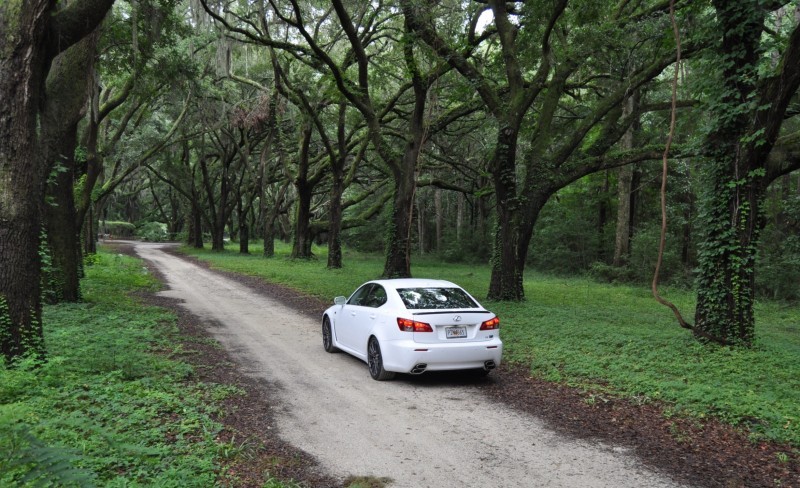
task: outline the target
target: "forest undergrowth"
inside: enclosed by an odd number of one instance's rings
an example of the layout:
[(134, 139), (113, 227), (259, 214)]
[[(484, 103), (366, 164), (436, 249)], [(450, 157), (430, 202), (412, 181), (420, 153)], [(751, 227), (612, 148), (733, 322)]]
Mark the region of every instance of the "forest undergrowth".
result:
[[(235, 386), (196, 382), (192, 365), (180, 359), (193, 353), (180, 338), (173, 312), (141, 303), (131, 293), (156, 291), (160, 285), (139, 260), (103, 251), (89, 259), (82, 284), (85, 298), (82, 303), (46, 306), (43, 314), (49, 357), (46, 363), (27, 358), (9, 369), (0, 363), (0, 486), (214, 486), (220, 483), (236, 485), (235, 479), (227, 479), (222, 466), (238, 453), (236, 446), (217, 437), (222, 427), (215, 419), (223, 399), (240, 393)], [(273, 479), (271, 487), (285, 486)]]

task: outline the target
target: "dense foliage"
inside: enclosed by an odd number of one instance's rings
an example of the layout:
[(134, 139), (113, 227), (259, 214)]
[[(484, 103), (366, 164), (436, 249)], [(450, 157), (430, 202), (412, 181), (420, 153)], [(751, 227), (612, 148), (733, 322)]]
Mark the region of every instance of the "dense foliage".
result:
[[(755, 336), (753, 309), (757, 295), (790, 300), (797, 252), (791, 238), (763, 245), (761, 236), (792, 235), (798, 159), (797, 88), (800, 83), (800, 9), (790, 2), (621, 2), (613, 8), (597, 0), (526, 2), (444, 0), (433, 4), (416, 0), (358, 2), (349, 0), (268, 2), (118, 0), (97, 30), (75, 32), (75, 48), (53, 50), (44, 36), (24, 40), (43, 49), (49, 62), (30, 67), (46, 81), (22, 111), (42, 124), (42, 148), (26, 150), (38, 162), (29, 182), (31, 201), (43, 202), (43, 217), (18, 218), (27, 239), (13, 240), (10, 226), (0, 240), (7, 263), (31, 261), (17, 270), (30, 292), (17, 297), (10, 271), (3, 280), (11, 324), (4, 351), (11, 358), (23, 349), (20, 328), (37, 336), (42, 262), (35, 250), (45, 234), (48, 300), (79, 301), (80, 253), (92, 253), (98, 234), (159, 240), (180, 238), (219, 251), (231, 240), (246, 254), (252, 238), (264, 240), (263, 256), (273, 256), (275, 240), (292, 242), (294, 258), (313, 258), (313, 244), (327, 244), (328, 269), (343, 267), (342, 242), (362, 250), (384, 250), (383, 276), (409, 276), (416, 255), (434, 254), (448, 262), (483, 262), (493, 266), (488, 297), (504, 300), (523, 300), (526, 267), (568, 276), (587, 273), (607, 281), (649, 282), (660, 242), (659, 169), (672, 116), (675, 120), (666, 183), (666, 242), (659, 281), (694, 287), (699, 299), (693, 329), (698, 339), (749, 346)], [(62, 13), (95, 5), (110, 6), (109, 0), (80, 0)]]

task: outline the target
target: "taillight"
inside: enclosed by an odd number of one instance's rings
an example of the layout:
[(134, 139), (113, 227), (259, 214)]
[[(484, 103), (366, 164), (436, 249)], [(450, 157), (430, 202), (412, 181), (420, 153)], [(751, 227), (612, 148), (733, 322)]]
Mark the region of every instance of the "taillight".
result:
[(429, 324), (408, 319), (398, 317), (397, 322), (400, 330), (408, 332), (433, 332), (432, 328)]
[(492, 330), (499, 329), (500, 325), (500, 322), (498, 317), (494, 317), (494, 318), (483, 322), (481, 325), (480, 330)]

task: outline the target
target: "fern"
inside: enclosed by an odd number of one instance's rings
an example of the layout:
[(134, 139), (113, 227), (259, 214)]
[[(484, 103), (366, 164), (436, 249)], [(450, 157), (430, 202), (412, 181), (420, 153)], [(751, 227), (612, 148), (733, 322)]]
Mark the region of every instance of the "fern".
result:
[(60, 447), (49, 446), (35, 436), (31, 431), (30, 427), (19, 420), (19, 413), (12, 407), (0, 408), (0, 486), (73, 486), (88, 487), (95, 486), (94, 476), (89, 472), (74, 466), (81, 458)]

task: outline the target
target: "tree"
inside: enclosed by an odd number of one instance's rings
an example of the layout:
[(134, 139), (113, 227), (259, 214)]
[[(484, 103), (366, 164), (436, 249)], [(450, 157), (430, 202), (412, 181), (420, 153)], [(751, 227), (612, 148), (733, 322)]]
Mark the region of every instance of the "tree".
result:
[(9, 0), (0, 4), (0, 99), (4, 105), (0, 117), (0, 350), (9, 361), (27, 353), (44, 353), (41, 323), (41, 267), (39, 251), (45, 178), (44, 169), (38, 162), (39, 135), (37, 127), (45, 82), (53, 59), (60, 53), (91, 33), (104, 18), (114, 0), (77, 0), (64, 5), (52, 0)]
[[(615, 234), (615, 243), (613, 261), (614, 266), (623, 266), (627, 261), (630, 250), (631, 224), (633, 208), (632, 201), (633, 197), (632, 188), (634, 173), (633, 165), (626, 165), (619, 168), (617, 175), (618, 179), (617, 200), (617, 218)], [(627, 130), (621, 142), (623, 148), (632, 150), (635, 146), (635, 129), (638, 124), (634, 123)], [(634, 112), (637, 97), (630, 97), (626, 103), (625, 110), (625, 115)]]
[[(452, 45), (468, 43), (475, 35), (474, 22), (465, 39), (452, 41), (439, 33), (435, 23), (436, 11), (419, 2), (404, 0), (403, 4), (415, 32), (443, 59), (462, 75), (475, 90), (497, 124), (496, 138), (489, 165), (494, 187), (497, 217), (489, 298), (518, 301), (524, 297), (523, 274), (532, 234), (539, 212), (554, 193), (585, 175), (659, 156), (653, 147), (611, 151), (641, 111), (623, 115), (623, 107), (627, 99), (674, 62), (675, 54), (664, 49), (655, 33), (664, 31), (664, 3), (647, 4), (623, 2), (618, 10), (609, 10), (605, 3), (588, 1), (568, 8), (567, 2), (507, 2), (499, 0), (484, 2), (493, 15), (498, 46), (488, 48), (495, 58), (482, 65), (464, 58)], [(527, 136), (524, 151), (520, 151), (520, 139)]]
[[(765, 2), (754, 0), (731, 2), (714, 0), (717, 40), (709, 56), (716, 75), (709, 107), (713, 122), (704, 142), (710, 153), (704, 165), (704, 190), (700, 205), (701, 227), (704, 231), (699, 248), (699, 275), (694, 329), (697, 336), (725, 344), (750, 345), (754, 338), (755, 259), (761, 230), (765, 224), (762, 207), (768, 185), (777, 178), (800, 167), (800, 153), (797, 142), (780, 136), (788, 108), (800, 85), (800, 22), (795, 22), (788, 34), (780, 31), (770, 34), (778, 52), (770, 53), (765, 43), (766, 24), (773, 12), (788, 2)], [(777, 62), (770, 66), (769, 54), (773, 54)]]
[[(445, 71), (440, 64), (425, 72), (421, 71), (410, 39), (402, 43), (399, 50), (390, 33), (399, 29), (396, 12), (383, 8), (383, 4), (362, 4), (349, 10), (342, 1), (334, 0), (331, 8), (324, 10), (308, 8), (293, 0), (286, 8), (273, 5), (272, 13), (287, 29), (285, 39), (297, 38), (290, 30), (302, 37), (302, 42), (295, 43), (279, 40), (270, 33), (270, 19), (264, 6), (256, 4), (252, 9), (239, 12), (232, 8), (225, 8), (222, 15), (203, 2), (210, 15), (233, 35), (273, 48), (283, 50), (315, 70), (325, 83), (325, 88), (334, 90), (360, 113), (364, 120), (372, 147), (391, 175), (394, 186), (392, 204), (386, 240), (386, 258), (383, 275), (393, 277), (410, 276), (410, 240), (416, 162), (425, 134), (423, 119), (428, 87)], [(380, 74), (384, 84), (373, 85), (375, 74), (373, 57), (382, 58), (381, 66), (393, 74)], [(397, 106), (407, 102), (414, 106), (407, 111), (400, 111)], [(402, 151), (394, 148), (401, 133)], [(410, 73), (411, 81), (405, 82), (405, 73)], [(238, 25), (226, 19), (238, 19)], [(331, 18), (336, 19), (339, 24), (332, 24)]]
[(48, 249), (51, 256), (52, 265), (46, 288), (51, 301), (76, 301), (80, 299), (80, 289), (79, 282), (82, 258), (73, 189), (76, 171), (75, 155), (78, 144), (78, 124), (85, 114), (87, 102), (91, 95), (96, 47), (99, 31), (93, 32), (54, 59), (46, 83), (46, 96), (40, 119), (40, 136), (39, 163), (48, 177), (47, 188), (48, 199), (44, 206), (43, 219), (46, 229)]

